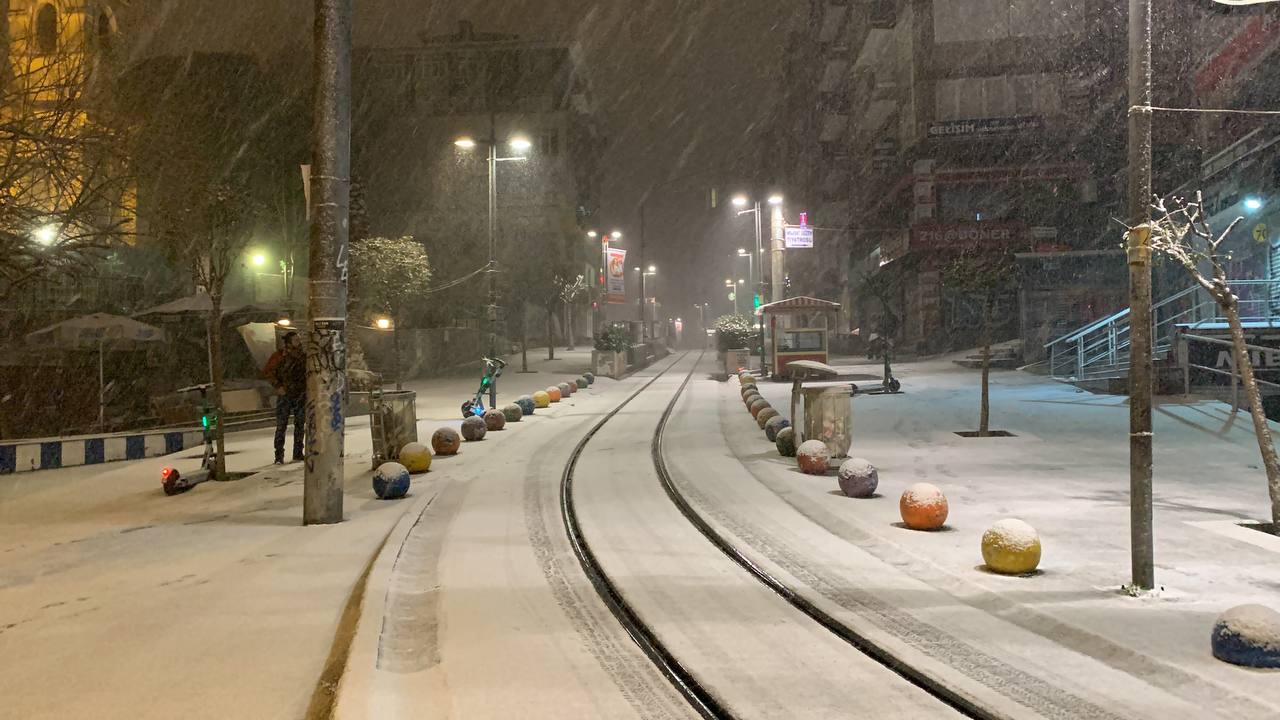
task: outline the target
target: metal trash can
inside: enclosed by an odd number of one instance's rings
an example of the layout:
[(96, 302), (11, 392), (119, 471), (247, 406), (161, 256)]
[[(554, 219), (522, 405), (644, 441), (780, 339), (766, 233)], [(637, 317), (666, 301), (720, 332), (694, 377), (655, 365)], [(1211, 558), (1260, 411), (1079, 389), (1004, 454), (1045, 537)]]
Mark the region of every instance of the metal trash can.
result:
[(384, 462), (398, 459), (398, 454), (405, 444), (418, 441), (416, 421), (416, 394), (413, 390), (385, 391), (376, 388), (370, 394), (370, 425), (372, 440), (374, 468)]
[(800, 387), (804, 402), (802, 440), (819, 439), (826, 445), (832, 458), (847, 458), (852, 440), (852, 388), (847, 384), (834, 386)]

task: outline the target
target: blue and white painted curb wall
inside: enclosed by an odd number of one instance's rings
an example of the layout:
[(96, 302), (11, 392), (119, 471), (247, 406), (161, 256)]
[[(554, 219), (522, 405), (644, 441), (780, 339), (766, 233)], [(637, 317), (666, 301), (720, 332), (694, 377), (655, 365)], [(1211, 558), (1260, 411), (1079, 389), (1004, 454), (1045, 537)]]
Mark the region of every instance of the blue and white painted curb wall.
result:
[(155, 457), (203, 446), (202, 429), (182, 429), (107, 435), (0, 442), (0, 475), (14, 473)]

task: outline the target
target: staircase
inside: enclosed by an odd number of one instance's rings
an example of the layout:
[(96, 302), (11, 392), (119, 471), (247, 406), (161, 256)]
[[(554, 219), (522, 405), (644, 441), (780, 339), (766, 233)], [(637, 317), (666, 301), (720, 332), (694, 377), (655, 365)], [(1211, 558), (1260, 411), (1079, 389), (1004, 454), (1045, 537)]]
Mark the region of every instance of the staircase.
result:
[[(1078, 384), (1112, 381), (1127, 377), (1130, 364), (1130, 311), (1125, 309), (1046, 344), (1050, 376), (1057, 380)], [(1226, 324), (1220, 308), (1201, 287), (1192, 286), (1153, 304), (1151, 316), (1153, 327), (1153, 359), (1158, 363), (1175, 361), (1172, 357), (1179, 332), (1192, 332)], [(1247, 327), (1280, 328), (1280, 280), (1232, 280), (1227, 283), (1239, 298), (1241, 321)]]

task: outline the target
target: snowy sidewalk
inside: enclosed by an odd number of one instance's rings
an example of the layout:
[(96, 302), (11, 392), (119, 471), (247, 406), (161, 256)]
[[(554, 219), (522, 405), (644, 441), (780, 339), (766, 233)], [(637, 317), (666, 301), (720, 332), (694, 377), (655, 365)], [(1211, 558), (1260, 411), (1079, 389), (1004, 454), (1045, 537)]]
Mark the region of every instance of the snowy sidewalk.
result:
[[(167, 498), (160, 492), (160, 467), (171, 464), (187, 471), (199, 466), (199, 449), (145, 460), (0, 476), (0, 718), (292, 718), (305, 716), (352, 590), (389, 531), (436, 483), (465, 470), (467, 463), (437, 462), (404, 502), (376, 501), (369, 485), (370, 439), (366, 417), (348, 423), (344, 523), (325, 527), (301, 527), (302, 464), (271, 467), (272, 429), (228, 435), (228, 469), (258, 473), (237, 482), (202, 484), (186, 494)], [(476, 387), (478, 376), (418, 381), (419, 438), (427, 441), (435, 427), (460, 424), (458, 406)], [(551, 362), (530, 363), (540, 373), (503, 375), (500, 402), (573, 378), (588, 367), (589, 350)], [(469, 456), (498, 454), (510, 439), (540, 431), (522, 424), (463, 450)], [(609, 394), (618, 384), (603, 378), (589, 394)]]
[[(721, 385), (722, 427), (699, 429), (717, 433), (751, 473), (812, 526), (878, 560), (887, 576), (901, 572), (931, 588), (925, 594), (884, 596), (896, 608), (965, 636), (966, 629), (945, 623), (980, 611), (994, 634), (977, 647), (995, 657), (1023, 655), (1041, 660), (1043, 672), (1069, 673), (1046, 660), (1067, 651), (1106, 671), (1102, 676), (1074, 678), (1081, 696), (1144, 686), (1158, 701), (1138, 713), (1174, 717), (1193, 707), (1190, 717), (1275, 717), (1280, 711), (1280, 676), (1223, 664), (1210, 655), (1209, 634), (1215, 616), (1227, 607), (1249, 602), (1280, 606), (1280, 539), (1238, 525), (1263, 518), (1268, 507), (1265, 483), (1247, 414), (1231, 419), (1229, 407), (1216, 402), (1162, 402), (1155, 413), (1155, 526), (1158, 593), (1137, 600), (1119, 592), (1129, 578), (1127, 406), (1123, 397), (1093, 395), (1017, 371), (992, 373), (992, 428), (1014, 432), (1014, 438), (964, 439), (954, 432), (976, 429), (978, 373), (941, 360), (895, 366), (906, 394), (854, 398), (854, 455), (867, 458), (880, 469), (879, 497), (869, 500), (846, 499), (836, 488), (835, 478), (800, 475), (791, 460), (780, 458), (738, 402), (736, 381)], [(1006, 516), (1023, 519), (1038, 529), (1045, 549), (1040, 573), (1032, 577), (1003, 577), (983, 571), (979, 540), (987, 527)], [(921, 480), (939, 485), (951, 503), (947, 532), (921, 533), (901, 528), (896, 499), (906, 487)], [(788, 407), (789, 385), (761, 382), (761, 393), (780, 410)], [(878, 577), (864, 586), (872, 590), (891, 581)], [(955, 612), (931, 604), (945, 596)], [(1144, 708), (1141, 696), (1122, 699)]]

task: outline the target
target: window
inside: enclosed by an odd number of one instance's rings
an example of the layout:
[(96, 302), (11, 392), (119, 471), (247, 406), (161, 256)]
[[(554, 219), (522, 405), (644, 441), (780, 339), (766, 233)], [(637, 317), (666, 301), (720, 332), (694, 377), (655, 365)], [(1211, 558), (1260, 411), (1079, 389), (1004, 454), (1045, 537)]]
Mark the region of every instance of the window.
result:
[(52, 4), (46, 3), (39, 8), (36, 17), (35, 32), (36, 46), (39, 53), (50, 54), (57, 52), (59, 31), (57, 10)]

